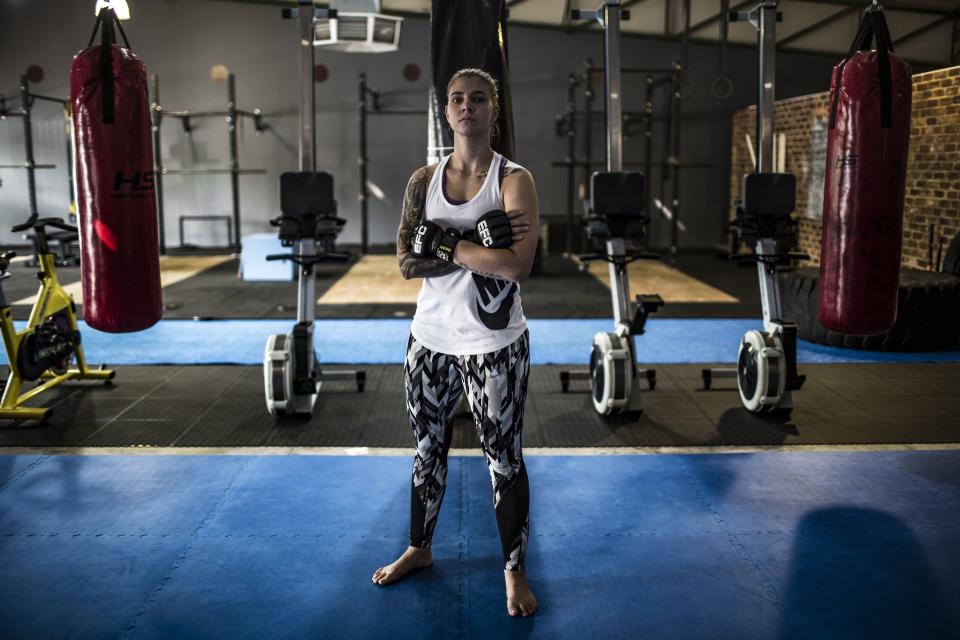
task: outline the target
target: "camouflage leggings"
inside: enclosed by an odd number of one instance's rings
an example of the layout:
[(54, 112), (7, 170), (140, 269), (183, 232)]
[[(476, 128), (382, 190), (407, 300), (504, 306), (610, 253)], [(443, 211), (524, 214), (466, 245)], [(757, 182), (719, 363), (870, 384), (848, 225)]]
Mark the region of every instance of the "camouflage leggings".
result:
[(410, 335), (404, 367), (407, 410), (417, 443), (412, 480), (410, 546), (425, 548), (430, 546), (446, 485), (447, 459), (452, 433), (453, 420), (461, 395), (465, 388), (493, 486), (495, 512), (501, 540), (505, 570), (523, 570), (529, 523), (529, 485), (522, 454), (521, 435), (529, 369), (529, 335), (526, 331), (515, 342), (499, 350), (481, 355), (455, 356), (431, 351)]

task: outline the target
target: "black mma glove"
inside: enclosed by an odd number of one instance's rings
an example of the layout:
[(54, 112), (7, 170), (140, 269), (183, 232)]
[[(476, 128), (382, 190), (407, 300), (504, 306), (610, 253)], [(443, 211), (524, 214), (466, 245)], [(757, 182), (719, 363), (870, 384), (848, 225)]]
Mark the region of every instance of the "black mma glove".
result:
[(455, 247), (461, 238), (460, 233), (454, 229), (443, 230), (439, 225), (430, 221), (425, 221), (416, 229), (411, 247), (411, 252), (415, 257), (428, 259), (437, 258), (452, 262)]
[(486, 212), (477, 221), (472, 241), (487, 248), (507, 248), (513, 244), (513, 233), (509, 217), (505, 211), (497, 209)]

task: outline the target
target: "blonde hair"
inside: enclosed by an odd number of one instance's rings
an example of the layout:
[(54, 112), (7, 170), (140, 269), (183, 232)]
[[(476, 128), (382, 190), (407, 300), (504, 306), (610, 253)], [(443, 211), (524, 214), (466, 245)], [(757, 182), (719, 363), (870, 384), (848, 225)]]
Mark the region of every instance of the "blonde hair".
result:
[(448, 95), (451, 87), (456, 80), (466, 77), (478, 78), (488, 85), (492, 106), (493, 104), (493, 116), (490, 124), (491, 130), (491, 139), (495, 139), (499, 137), (499, 126), (498, 122), (499, 114), (499, 96), (497, 86), (497, 82), (490, 74), (483, 70), (478, 68), (465, 68), (459, 70), (453, 74), (447, 85), (446, 91)]

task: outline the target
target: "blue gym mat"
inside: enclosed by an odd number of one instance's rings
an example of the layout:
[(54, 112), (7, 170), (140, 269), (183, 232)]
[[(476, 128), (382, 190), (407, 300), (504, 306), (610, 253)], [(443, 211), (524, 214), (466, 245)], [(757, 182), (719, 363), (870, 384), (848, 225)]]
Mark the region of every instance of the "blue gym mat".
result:
[(407, 545), (410, 457), (283, 456), (0, 456), (0, 636), (23, 638), (414, 638), (577, 638), (947, 638), (960, 634), (960, 451), (905, 451), (901, 452), (811, 452), (649, 456), (527, 457), (532, 499), (528, 576), (542, 608), (533, 619), (510, 619), (505, 612), (502, 568), (488, 473), (480, 457), (451, 457), (445, 501), (434, 541), (434, 566), (394, 585), (379, 588), (369, 581), (374, 569), (392, 560)]
[[(261, 364), (267, 337), (271, 334), (290, 332), (293, 320), (165, 320), (146, 331), (129, 334), (108, 334), (80, 325), (88, 362), (117, 365), (150, 364)], [(648, 323), (646, 333), (637, 340), (638, 361), (648, 364), (721, 363), (735, 362), (740, 341), (746, 330), (763, 328), (760, 321), (732, 319), (653, 319)], [(322, 362), (333, 364), (402, 364), (411, 319), (339, 319), (316, 321), (315, 344)], [(611, 319), (567, 320), (531, 319), (530, 324), (532, 364), (572, 364), (588, 362), (594, 333), (613, 330)], [(799, 341), (798, 360), (801, 364), (836, 363), (960, 362), (960, 350), (923, 353), (869, 352), (836, 348)]]

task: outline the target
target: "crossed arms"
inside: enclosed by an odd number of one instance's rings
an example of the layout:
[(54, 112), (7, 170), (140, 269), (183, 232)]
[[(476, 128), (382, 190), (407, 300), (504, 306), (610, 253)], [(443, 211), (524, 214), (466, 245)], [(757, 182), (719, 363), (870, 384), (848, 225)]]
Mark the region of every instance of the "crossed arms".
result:
[(514, 282), (523, 282), (529, 274), (533, 263), (539, 232), (539, 215), (536, 189), (531, 175), (525, 170), (508, 171), (504, 176), (503, 187), (504, 207), (510, 217), (514, 233), (514, 243), (510, 248), (490, 249), (465, 241), (457, 243), (452, 263), (439, 259), (422, 259), (414, 257), (410, 252), (411, 240), (417, 228), (425, 218), (425, 207), (427, 188), (436, 166), (419, 168), (412, 176), (405, 192), (402, 216), (397, 236), (397, 253), (400, 270), (405, 279), (443, 276), (462, 268), (485, 276), (498, 278)]

